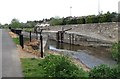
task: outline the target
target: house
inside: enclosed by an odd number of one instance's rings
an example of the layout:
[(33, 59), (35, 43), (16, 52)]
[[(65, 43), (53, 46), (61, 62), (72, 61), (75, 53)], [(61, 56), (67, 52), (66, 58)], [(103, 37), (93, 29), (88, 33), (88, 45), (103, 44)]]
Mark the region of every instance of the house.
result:
[(34, 31), (40, 31), (40, 29), (45, 29), (49, 30), (49, 28), (50, 24), (46, 22), (42, 22), (44, 23), (37, 23), (35, 26)]

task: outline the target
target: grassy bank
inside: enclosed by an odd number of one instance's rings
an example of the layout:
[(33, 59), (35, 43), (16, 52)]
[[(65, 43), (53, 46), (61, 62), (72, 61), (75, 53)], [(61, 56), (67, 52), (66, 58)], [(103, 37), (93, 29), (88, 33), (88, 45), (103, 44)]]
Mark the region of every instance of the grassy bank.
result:
[(31, 58), (27, 58), (21, 59), (23, 70), (24, 76), (27, 77), (52, 77), (59, 78), (57, 77), (62, 78), (70, 78), (70, 77), (75, 79), (82, 78), (86, 78), (88, 77), (88, 73), (82, 70), (84, 69), (80, 68), (79, 68), (70, 61), (69, 58), (64, 57), (66, 56), (51, 55), (47, 55), (49, 56), (45, 57), (45, 59), (39, 59)]
[(19, 42), (19, 38), (18, 37), (16, 38), (12, 38), (15, 43), (15, 44), (19, 45), (20, 43)]

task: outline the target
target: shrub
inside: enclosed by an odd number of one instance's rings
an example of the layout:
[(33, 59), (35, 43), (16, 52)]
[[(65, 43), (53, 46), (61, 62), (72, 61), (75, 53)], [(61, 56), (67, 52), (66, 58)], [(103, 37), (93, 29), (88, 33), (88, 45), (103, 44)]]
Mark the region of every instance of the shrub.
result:
[(114, 43), (112, 47), (112, 55), (113, 59), (117, 61), (119, 64), (120, 62), (120, 42), (116, 43)]
[(21, 59), (23, 68), (24, 76), (27, 77), (36, 77), (40, 78), (43, 77), (41, 78), (47, 77), (44, 79), (48, 79), (48, 77), (50, 78), (54, 78), (59, 79), (57, 78), (63, 79), (61, 78), (65, 79), (67, 78), (76, 79), (80, 78), (81, 79), (88, 78), (88, 73), (84, 71), (83, 70), (83, 69), (78, 67), (72, 63), (69, 59), (70, 58), (64, 57), (66, 56), (56, 55), (49, 55), (44, 58), (46, 59)]
[(118, 65), (112, 68), (111, 70), (113, 79), (120, 79), (120, 64), (118, 64)]
[(110, 67), (109, 67), (106, 65), (102, 65), (95, 67), (90, 71), (89, 76), (90, 78), (95, 79), (107, 79), (109, 76), (110, 71)]
[(77, 79), (77, 78), (82, 77), (87, 77), (87, 74), (80, 68), (79, 68), (75, 65), (67, 58), (63, 56), (58, 56), (50, 55), (48, 56), (47, 56), (43, 62), (44, 64), (43, 63), (43, 68), (44, 68), (46, 72), (46, 76), (51, 77), (63, 77), (61, 78), (66, 77), (64, 78), (69, 77), (73, 77)]
[(89, 77), (92, 79), (120, 79), (120, 74), (119, 76), (120, 72), (120, 65), (114, 66), (116, 67), (110, 68), (109, 66), (105, 65), (102, 65), (98, 66), (92, 69), (89, 73)]

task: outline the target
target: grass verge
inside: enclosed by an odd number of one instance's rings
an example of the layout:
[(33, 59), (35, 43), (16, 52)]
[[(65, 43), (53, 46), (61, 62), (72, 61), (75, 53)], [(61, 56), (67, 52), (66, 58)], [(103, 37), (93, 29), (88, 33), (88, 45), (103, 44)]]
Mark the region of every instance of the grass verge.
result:
[(49, 55), (47, 56), (43, 59), (27, 58), (21, 59), (23, 70), (24, 76), (27, 77), (36, 77), (40, 78), (47, 77), (54, 78), (52, 77), (59, 78), (73, 78), (74, 76), (74, 79), (82, 78), (83, 79), (88, 77), (88, 73), (82, 70), (84, 69), (80, 68), (79, 68), (70, 61), (69, 58), (64, 57), (66, 56), (56, 55)]
[(20, 43), (19, 42), (19, 38), (18, 37), (16, 38), (12, 38), (15, 43), (15, 44), (19, 45)]

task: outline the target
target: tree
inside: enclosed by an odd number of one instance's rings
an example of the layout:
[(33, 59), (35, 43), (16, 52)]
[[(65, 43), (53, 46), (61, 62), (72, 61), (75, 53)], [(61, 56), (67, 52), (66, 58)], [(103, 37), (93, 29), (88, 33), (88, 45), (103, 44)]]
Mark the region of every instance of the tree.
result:
[(13, 20), (12, 18), (11, 24), (9, 26), (13, 28), (20, 28), (22, 26), (18, 19), (14, 18)]
[(99, 20), (97, 16), (93, 15), (88, 16), (86, 18), (86, 22), (89, 23), (98, 23)]
[(77, 19), (77, 24), (85, 24), (85, 18), (83, 17), (81, 17)]
[(0, 28), (2, 28), (2, 24), (0, 22)]
[(62, 23), (62, 19), (56, 18), (52, 18), (50, 21), (50, 25), (54, 26), (55, 25), (61, 25)]

